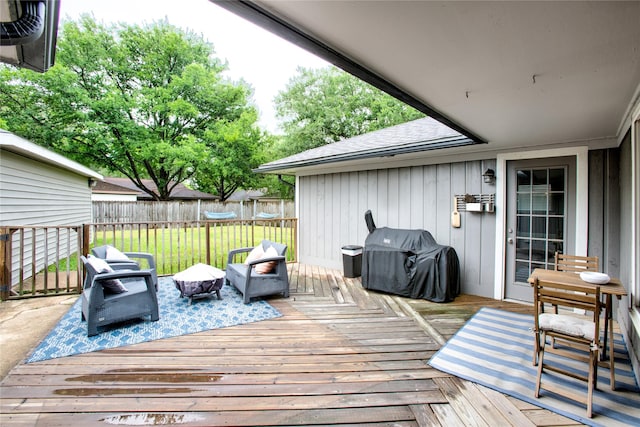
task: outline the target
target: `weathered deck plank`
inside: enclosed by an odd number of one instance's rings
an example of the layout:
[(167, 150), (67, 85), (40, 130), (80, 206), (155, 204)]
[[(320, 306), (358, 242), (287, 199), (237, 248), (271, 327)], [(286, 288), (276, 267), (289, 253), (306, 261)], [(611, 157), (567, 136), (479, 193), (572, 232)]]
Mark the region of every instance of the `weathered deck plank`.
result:
[(290, 267), (290, 299), (272, 298), (268, 301), (284, 314), (280, 318), (234, 327), (214, 330), (99, 352), (16, 366), (0, 385), (0, 426), (38, 425), (53, 426), (123, 424), (166, 425), (371, 425), (422, 426), (481, 425), (545, 425), (549, 423), (576, 425), (568, 419), (450, 376), (430, 367), (426, 362), (454, 332), (479, 308), (486, 305), (526, 312), (530, 307), (462, 295), (453, 303), (439, 304), (370, 292), (363, 289), (358, 279), (345, 278), (337, 271), (293, 263)]

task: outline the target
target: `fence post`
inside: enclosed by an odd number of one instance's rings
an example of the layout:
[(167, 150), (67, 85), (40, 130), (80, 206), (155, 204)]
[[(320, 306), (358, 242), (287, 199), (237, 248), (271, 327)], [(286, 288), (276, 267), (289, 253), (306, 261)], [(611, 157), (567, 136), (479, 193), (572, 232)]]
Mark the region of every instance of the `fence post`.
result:
[(90, 224), (83, 224), (82, 229), (82, 246), (81, 251), (82, 255), (87, 256), (89, 252), (90, 242)]
[(205, 254), (206, 263), (207, 265), (211, 265), (210, 244), (210, 224), (207, 220), (207, 222), (205, 222), (205, 243), (206, 247)]
[(10, 250), (11, 246), (9, 229), (3, 226), (0, 230), (0, 298), (3, 302), (8, 299), (10, 295), (11, 281), (11, 261)]

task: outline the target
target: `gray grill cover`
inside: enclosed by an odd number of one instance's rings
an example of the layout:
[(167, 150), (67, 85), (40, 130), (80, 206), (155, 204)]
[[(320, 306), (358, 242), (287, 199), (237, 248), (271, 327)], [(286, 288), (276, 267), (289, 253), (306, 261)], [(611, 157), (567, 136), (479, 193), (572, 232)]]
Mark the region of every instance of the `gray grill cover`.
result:
[(459, 262), (457, 254), (452, 247), (439, 245), (427, 230), (408, 230), (383, 227), (373, 229), (366, 239), (363, 254), (362, 283), (365, 288), (417, 299), (425, 299), (436, 302), (451, 302), (459, 293)]

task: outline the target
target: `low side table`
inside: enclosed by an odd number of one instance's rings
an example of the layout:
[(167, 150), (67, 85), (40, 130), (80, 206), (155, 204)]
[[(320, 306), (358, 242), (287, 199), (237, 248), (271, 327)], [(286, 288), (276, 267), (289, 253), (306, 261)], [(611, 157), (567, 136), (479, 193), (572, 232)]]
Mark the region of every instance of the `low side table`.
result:
[(215, 293), (220, 301), (221, 297), (220, 291), (224, 283), (225, 272), (209, 265), (199, 263), (180, 272), (175, 274), (173, 278), (176, 287), (180, 292), (180, 298), (186, 297), (189, 298), (189, 305), (192, 303), (193, 299), (209, 297)]

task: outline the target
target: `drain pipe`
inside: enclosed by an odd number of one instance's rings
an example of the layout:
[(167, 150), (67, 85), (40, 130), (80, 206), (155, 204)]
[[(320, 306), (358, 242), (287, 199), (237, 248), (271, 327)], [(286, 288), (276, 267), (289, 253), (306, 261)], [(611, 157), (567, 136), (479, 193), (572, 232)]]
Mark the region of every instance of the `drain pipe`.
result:
[(3, 22), (0, 23), (0, 46), (12, 46), (30, 43), (36, 41), (42, 34), (44, 30), (45, 10), (45, 3), (42, 1), (19, 1), (22, 9), (21, 17), (17, 21)]
[(291, 183), (287, 181), (282, 178), (282, 175), (278, 174), (277, 176), (279, 181), (291, 187), (291, 188), (295, 188), (295, 184)]

